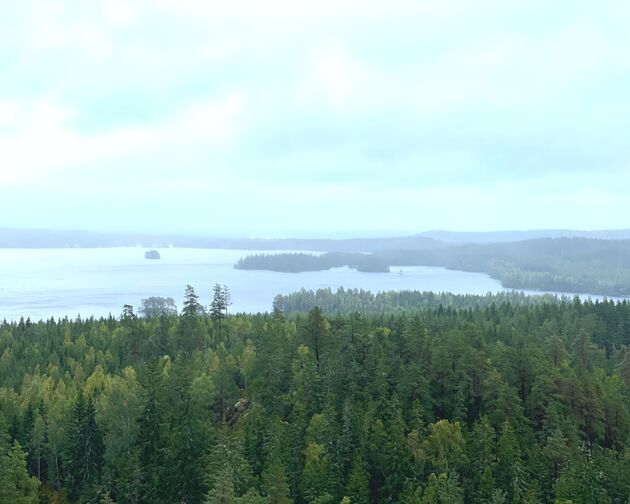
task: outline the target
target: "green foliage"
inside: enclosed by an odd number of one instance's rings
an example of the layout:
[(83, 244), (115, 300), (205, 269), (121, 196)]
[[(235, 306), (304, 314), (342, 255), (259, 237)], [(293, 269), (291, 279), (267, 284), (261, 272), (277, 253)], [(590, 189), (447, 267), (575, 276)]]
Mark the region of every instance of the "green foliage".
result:
[(212, 488), (205, 500), (205, 504), (235, 504), (237, 501), (234, 488), (234, 481), (232, 472), (227, 468), (213, 475), (214, 477)]
[(227, 317), (228, 309), (231, 304), (231, 295), (228, 287), (224, 285), (215, 284), (213, 291), (213, 295), (210, 307), (210, 315), (212, 319), (220, 324), (223, 319)]
[(66, 453), (64, 458), (67, 476), (67, 486), (69, 495), (73, 498), (92, 498), (99, 495), (104, 452), (103, 438), (101, 428), (97, 425), (94, 401), (91, 396), (86, 399), (83, 393), (80, 389), (71, 412), (68, 430)]
[(295, 313), (305, 313), (317, 307), (326, 313), (351, 315), (355, 313), (370, 314), (385, 314), (394, 312), (416, 313), (421, 310), (471, 309), (495, 307), (505, 303), (518, 306), (557, 303), (561, 302), (561, 299), (551, 295), (532, 296), (517, 292), (505, 292), (492, 295), (481, 295), (442, 293), (415, 291), (387, 291), (375, 293), (358, 289), (348, 289), (340, 288), (333, 292), (329, 287), (315, 290), (302, 290), (288, 295), (277, 295), (274, 300), (274, 309), (279, 312), (290, 314)]
[(263, 475), (263, 484), (265, 493), (267, 496), (267, 502), (270, 504), (292, 504), (294, 499), (291, 499), (286, 473), (282, 465), (276, 461), (271, 463), (270, 467), (268, 469)]
[(199, 301), (199, 297), (196, 293), (194, 289), (191, 285), (187, 285), (185, 289), (184, 300), (182, 312), (182, 316), (186, 318), (193, 318), (199, 315), (203, 312), (203, 308)]
[(11, 446), (5, 446), (4, 443), (0, 444), (0, 502), (6, 503), (25, 504), (35, 504), (39, 503), (38, 492), (39, 480), (29, 475), (26, 466), (26, 454), (18, 442), (15, 440)]
[(429, 425), (429, 434), (424, 444), (424, 452), (429, 461), (431, 466), (440, 471), (448, 472), (449, 469), (456, 469), (465, 462), (464, 445), (464, 441), (459, 422), (452, 423), (445, 419)]
[(369, 504), (370, 498), (369, 474), (365, 466), (365, 462), (359, 453), (357, 453), (354, 458), (352, 464), (352, 468), (348, 480), (347, 489), (347, 493), (351, 502), (355, 504)]
[(428, 483), (421, 500), (421, 504), (463, 504), (463, 492), (458, 483), (457, 476), (453, 473), (439, 473), (439, 475), (432, 473), (429, 477)]
[(147, 317), (172, 316), (177, 314), (177, 308), (174, 299), (170, 297), (166, 297), (152, 296), (141, 301), (141, 305), (139, 312), (142, 316)]
[[(473, 298), (409, 293), (407, 298), (368, 296), (350, 291), (335, 296), (345, 308), (332, 318), (325, 309), (310, 309), (304, 314), (229, 315), (221, 318), (221, 329), (191, 291), (183, 313), (136, 318), (129, 310), (122, 318), (0, 323), (0, 502), (38, 502), (38, 497), (50, 503), (115, 502), (119, 504), (230, 502), (242, 504), (373, 503), (556, 503), (625, 503), (630, 495), (630, 392), (627, 381), (630, 303), (545, 301), (513, 295)], [(379, 307), (366, 313), (341, 314), (367, 300)], [(387, 310), (397, 299), (409, 300), (404, 310)]]

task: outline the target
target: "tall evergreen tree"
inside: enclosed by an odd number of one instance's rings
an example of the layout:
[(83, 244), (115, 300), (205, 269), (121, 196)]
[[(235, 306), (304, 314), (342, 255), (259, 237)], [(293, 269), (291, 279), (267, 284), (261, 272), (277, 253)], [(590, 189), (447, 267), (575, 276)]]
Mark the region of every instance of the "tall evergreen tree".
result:
[(104, 450), (102, 434), (96, 422), (96, 414), (93, 400), (91, 396), (86, 399), (83, 393), (80, 389), (72, 410), (68, 432), (68, 441), (65, 462), (66, 468), (68, 492), (71, 497), (76, 498), (80, 497), (89, 498), (97, 495), (100, 491), (100, 481)]
[(180, 332), (181, 340), (181, 349), (185, 351), (191, 351), (195, 348), (199, 350), (204, 347), (203, 342), (205, 336), (202, 331), (199, 318), (203, 313), (203, 307), (198, 301), (199, 297), (191, 285), (187, 285), (185, 290), (183, 306), (181, 316)]
[(191, 285), (187, 285), (185, 289), (184, 299), (182, 311), (182, 317), (187, 319), (191, 319), (198, 316), (202, 314), (202, 306), (198, 301), (199, 297), (196, 293), (194, 289)]
[(22, 449), (19, 442), (15, 441), (11, 446), (8, 446), (0, 440), (0, 502), (8, 504), (36, 504), (39, 502), (38, 491), (39, 482), (36, 478), (29, 476), (26, 465), (26, 454)]
[(210, 307), (210, 315), (212, 319), (218, 326), (220, 333), (222, 329), (222, 322), (227, 316), (229, 307), (231, 304), (231, 295), (228, 287), (217, 283), (213, 288), (213, 295)]
[(283, 466), (277, 462), (273, 462), (263, 475), (263, 483), (268, 503), (271, 504), (292, 504), (293, 502), (289, 494), (289, 488), (285, 471)]

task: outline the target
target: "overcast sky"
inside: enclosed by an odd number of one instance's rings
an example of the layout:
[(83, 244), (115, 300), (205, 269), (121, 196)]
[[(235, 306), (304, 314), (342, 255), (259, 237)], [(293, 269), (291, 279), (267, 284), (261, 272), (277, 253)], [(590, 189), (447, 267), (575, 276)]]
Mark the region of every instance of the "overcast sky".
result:
[(630, 228), (630, 3), (626, 1), (452, 0), (218, 1), (184, 0), (34, 1), (2, 2), (0, 17), (0, 226), (136, 231), (159, 231), (262, 236), (423, 231), (429, 229), (474, 230), (550, 228)]

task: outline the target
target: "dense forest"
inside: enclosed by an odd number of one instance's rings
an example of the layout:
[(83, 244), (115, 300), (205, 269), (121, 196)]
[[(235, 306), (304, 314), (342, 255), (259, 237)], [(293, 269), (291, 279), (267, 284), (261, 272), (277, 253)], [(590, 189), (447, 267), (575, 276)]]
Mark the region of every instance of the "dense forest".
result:
[(174, 313), (171, 301), (144, 303), (150, 316), (138, 317), (128, 305), (119, 318), (5, 322), (0, 325), (0, 502), (192, 503), (374, 503), (442, 504), (474, 503), (627, 503), (630, 496), (630, 350), (630, 303), (515, 300), (503, 295), (474, 306), (463, 296), (400, 313), (326, 315), (317, 307), (304, 314), (274, 313), (252, 315), (228, 314), (229, 291), (217, 285), (210, 306), (205, 309), (193, 289), (187, 288), (183, 310)]
[[(547, 238), (516, 242), (488, 244), (470, 244), (418, 250), (385, 250), (362, 255), (384, 271), (387, 267), (402, 266), (439, 266), (457, 270), (486, 273), (500, 281), (506, 288), (541, 290), (574, 293), (585, 293), (612, 296), (630, 296), (630, 240), (598, 240), (583, 238)], [(331, 258), (306, 254), (250, 255), (240, 260), (236, 267), (252, 269), (266, 269), (276, 271), (307, 271), (351, 264), (352, 259), (356, 254), (332, 254)], [(318, 268), (311, 268), (312, 264), (317, 264)]]
[(567, 302), (571, 302), (572, 298), (547, 294), (534, 296), (515, 291), (511, 291), (484, 295), (441, 293), (408, 290), (375, 292), (359, 289), (351, 289), (340, 288), (335, 291), (329, 288), (322, 288), (315, 291), (303, 289), (287, 295), (278, 295), (274, 298), (273, 309), (288, 314), (306, 312), (318, 307), (323, 312), (333, 315), (341, 314), (350, 315), (356, 313), (379, 315), (406, 312), (414, 313), (419, 310), (468, 309), (489, 307), (494, 305), (508, 303), (514, 306)]

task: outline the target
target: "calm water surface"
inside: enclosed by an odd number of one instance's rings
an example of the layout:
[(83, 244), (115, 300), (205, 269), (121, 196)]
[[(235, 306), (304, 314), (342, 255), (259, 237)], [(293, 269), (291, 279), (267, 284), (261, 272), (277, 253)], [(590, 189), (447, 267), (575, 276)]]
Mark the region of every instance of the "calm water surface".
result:
[(22, 316), (34, 319), (64, 316), (119, 315), (123, 304), (140, 305), (141, 299), (151, 296), (173, 297), (180, 308), (185, 284), (194, 286), (203, 304), (209, 304), (214, 283), (227, 284), (232, 292), (233, 305), (231, 311), (257, 312), (270, 310), (274, 295), (291, 293), (302, 288), (313, 289), (328, 287), (360, 288), (373, 291), (412, 289), (477, 294), (503, 291), (500, 283), (484, 274), (454, 271), (433, 267), (391, 267), (392, 273), (363, 273), (347, 268), (338, 268), (328, 271), (297, 273), (283, 273), (260, 271), (234, 270), (233, 265), (241, 257), (255, 252), (249, 251), (175, 248), (159, 249), (162, 258), (158, 260), (144, 260), (144, 249), (132, 247), (121, 248), (85, 249), (0, 249), (0, 319), (15, 320)]

